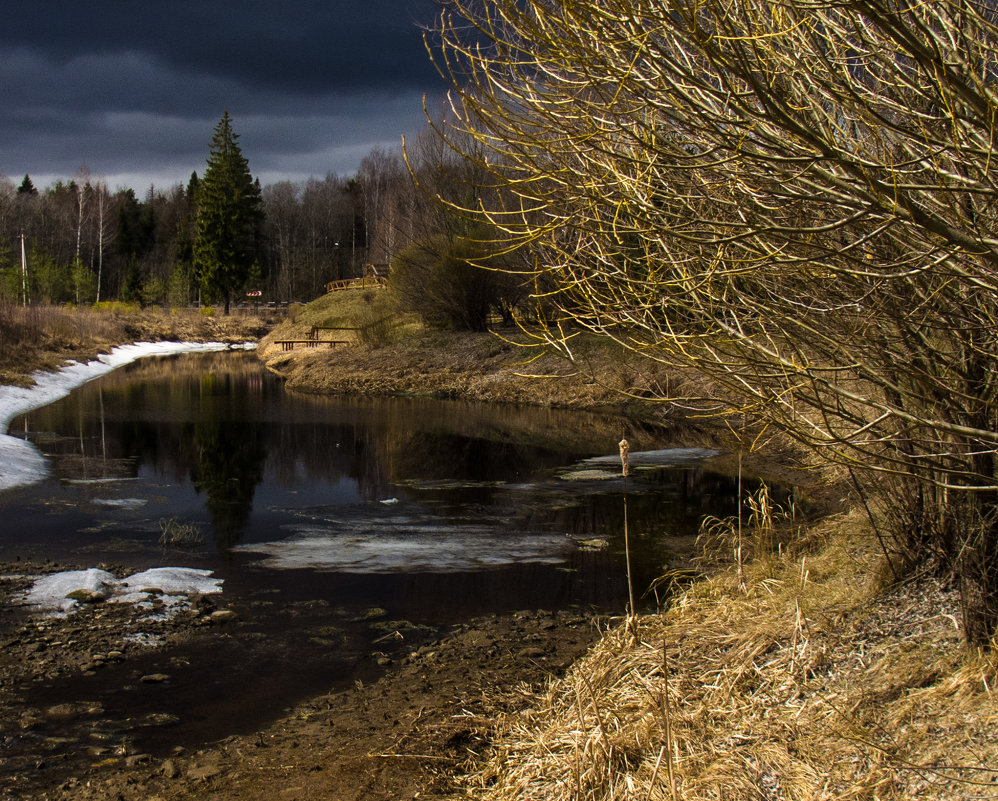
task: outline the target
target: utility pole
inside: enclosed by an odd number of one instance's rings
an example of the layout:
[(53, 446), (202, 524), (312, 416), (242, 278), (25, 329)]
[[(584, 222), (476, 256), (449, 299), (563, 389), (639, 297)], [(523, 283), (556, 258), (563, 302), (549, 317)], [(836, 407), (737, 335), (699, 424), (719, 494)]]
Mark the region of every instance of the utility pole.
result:
[(21, 238), (21, 253), (22, 275), (22, 292), (23, 304), (26, 308), (28, 304), (27, 275), (27, 264), (25, 244), (25, 237), (22, 231)]

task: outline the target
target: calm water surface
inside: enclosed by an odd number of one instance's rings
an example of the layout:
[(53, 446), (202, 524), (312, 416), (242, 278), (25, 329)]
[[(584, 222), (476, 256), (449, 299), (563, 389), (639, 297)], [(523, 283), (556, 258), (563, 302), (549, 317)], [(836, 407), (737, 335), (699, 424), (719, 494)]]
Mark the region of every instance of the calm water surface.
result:
[[(488, 613), (535, 608), (622, 612), (627, 596), (622, 537), (625, 492), (636, 587), (641, 591), (662, 573), (675, 549), (685, 548), (702, 515), (734, 513), (733, 478), (711, 471), (709, 459), (636, 471), (624, 484), (613, 468), (584, 460), (614, 453), (624, 432), (635, 452), (673, 447), (666, 434), (595, 415), (533, 408), (500, 407), (441, 401), (331, 399), (288, 394), (251, 354), (225, 353), (146, 359), (86, 385), (61, 401), (13, 421), (10, 431), (33, 442), (48, 458), (52, 475), (34, 486), (0, 492), (0, 559), (50, 559), (90, 567), (103, 563), (138, 569), (167, 565), (208, 568), (225, 581), (218, 605), (238, 610), (250, 635), (185, 656), (187, 667), (174, 665), (171, 703), (184, 709), (185, 730), (206, 738), (257, 725), (297, 699), (371, 672), (369, 655), (386, 630), (406, 624), (412, 642), (463, 620)], [(165, 549), (159, 542), (166, 520), (200, 533), (203, 543), (194, 549)], [(113, 689), (122, 680), (106, 668), (88, 686), (106, 691), (108, 705), (141, 706), (145, 701)], [(55, 700), (79, 690), (69, 682), (49, 689)], [(250, 692), (257, 701), (251, 715), (242, 702)], [(164, 657), (150, 648), (149, 670)]]

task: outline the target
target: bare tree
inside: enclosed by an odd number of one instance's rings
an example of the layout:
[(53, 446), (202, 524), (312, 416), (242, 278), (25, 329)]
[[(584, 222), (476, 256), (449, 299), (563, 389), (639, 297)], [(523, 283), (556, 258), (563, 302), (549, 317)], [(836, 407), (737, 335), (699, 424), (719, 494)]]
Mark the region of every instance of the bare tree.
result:
[(368, 256), (373, 263), (386, 265), (390, 264), (398, 252), (411, 242), (415, 227), (424, 221), (418, 220), (413, 197), (415, 190), (400, 153), (377, 148), (362, 160), (357, 176), (364, 199), (364, 224)]
[(115, 233), (113, 221), (113, 201), (104, 179), (97, 179), (92, 186), (94, 198), (94, 221), (96, 237), (95, 253), (96, 269), (96, 293), (95, 300), (98, 304), (101, 299), (101, 291), (103, 276), (105, 251), (109, 244), (113, 241)]
[(355, 263), (360, 249), (356, 230), (353, 200), (343, 180), (337, 176), (329, 174), (320, 179), (312, 178), (305, 183), (301, 201), (310, 292), (312, 296), (322, 293), (327, 282), (357, 275)]
[(266, 186), (262, 193), (274, 267), (280, 278), (279, 290), (284, 297), (290, 300), (296, 298), (298, 273), (301, 265), (299, 250), (301, 243), (300, 230), (301, 224), (300, 195), (299, 187), (290, 181), (283, 181)]
[[(990, 6), (970, 0), (943, 3), (831, 2), (608, 0), (556, 3), (545, 0), (453, 0), (441, 20), (439, 65), (454, 83), (454, 114), (483, 151), (476, 163), (509, 191), (500, 207), (455, 202), (540, 252), (536, 276), (573, 330), (589, 329), (666, 363), (694, 367), (727, 389), (728, 407), (778, 426), (822, 456), (863, 472), (894, 475), (917, 513), (893, 506), (901, 544), (911, 559), (933, 558), (958, 577), (963, 594), (965, 634), (971, 642), (986, 642), (998, 626), (998, 223), (994, 161), (998, 26)], [(571, 354), (563, 324), (543, 334)]]
[(90, 170), (85, 164), (79, 168), (74, 184), (75, 188), (76, 212), (76, 232), (75, 263), (81, 263), (81, 246), (84, 226), (89, 213), (90, 177)]

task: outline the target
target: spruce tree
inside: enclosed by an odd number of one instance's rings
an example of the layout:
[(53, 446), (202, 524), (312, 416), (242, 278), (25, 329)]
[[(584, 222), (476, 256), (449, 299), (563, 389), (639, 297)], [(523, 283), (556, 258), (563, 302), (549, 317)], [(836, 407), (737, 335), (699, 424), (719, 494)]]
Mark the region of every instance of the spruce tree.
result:
[(195, 272), (202, 289), (209, 298), (223, 300), (225, 313), (229, 313), (232, 293), (243, 285), (256, 256), (256, 246), (262, 215), (260, 187), (251, 175), (248, 163), (237, 142), (238, 135), (233, 132), (227, 111), (215, 128), (204, 176), (197, 189), (198, 208), (194, 257)]
[(17, 190), (17, 194), (22, 195), (35, 196), (39, 194), (28, 174), (27, 173)]

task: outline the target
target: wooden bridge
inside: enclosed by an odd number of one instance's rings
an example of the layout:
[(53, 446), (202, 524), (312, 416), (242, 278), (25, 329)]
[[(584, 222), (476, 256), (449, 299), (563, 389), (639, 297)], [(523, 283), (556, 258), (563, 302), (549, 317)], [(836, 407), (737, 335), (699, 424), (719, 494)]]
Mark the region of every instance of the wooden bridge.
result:
[(347, 340), (322, 340), (321, 339), (289, 339), (275, 340), (275, 344), (280, 345), (283, 351), (289, 351), (294, 350), (295, 346), (298, 345), (308, 348), (315, 348), (324, 345), (332, 347), (349, 344)]

